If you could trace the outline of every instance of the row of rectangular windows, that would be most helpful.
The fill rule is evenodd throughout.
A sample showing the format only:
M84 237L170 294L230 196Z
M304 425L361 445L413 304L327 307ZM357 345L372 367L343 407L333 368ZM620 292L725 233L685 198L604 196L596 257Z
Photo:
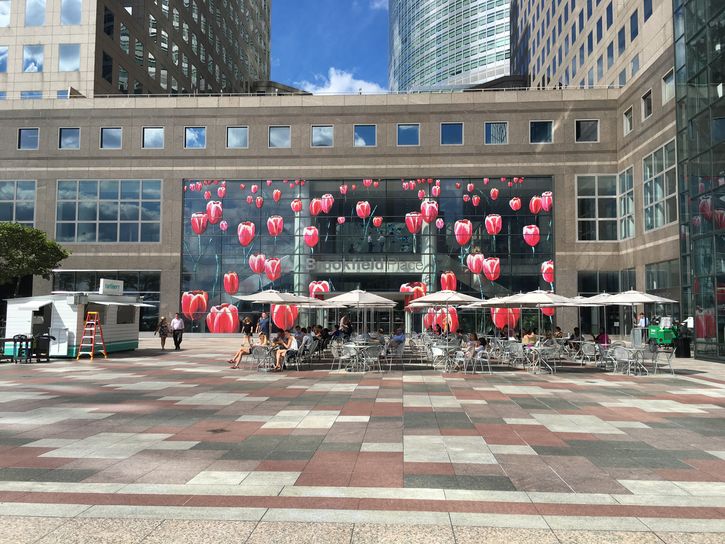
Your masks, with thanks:
M24 27L33 27L44 26L46 23L46 0L25 0L24 23ZM82 14L82 0L60 0L60 17L59 21L61 26L74 25L80 25ZM0 0L0 28L9 27L11 22L11 0Z
M77 43L64 43L58 45L58 72L76 72L80 70L81 45ZM45 66L45 46L41 44L30 44L23 45L22 72L27 73L43 73ZM9 46L0 45L0 73L6 73L8 70L9 50Z
M575 120L575 143L599 143L599 120L593 119ZM484 122L484 145L508 145L508 122ZM554 121L529 121L529 144L553 143ZM353 128L353 147L377 147L377 125L357 124ZM464 145L464 123L440 123L440 145ZM399 123L397 127L397 146L420 146L420 123ZM185 126L183 148L188 149L205 149L207 145L207 127L201 126ZM249 147L249 126L227 126L226 147L230 149L245 149ZM291 126L268 126L268 148L291 148ZM311 125L311 147L334 147L334 125ZM142 127L142 149L163 149L165 145L165 127ZM99 149L122 149L122 139L123 129L119 127L101 127L99 137ZM60 127L58 131L58 149L80 149L81 129L77 127ZM39 150L40 128L18 128L17 150Z

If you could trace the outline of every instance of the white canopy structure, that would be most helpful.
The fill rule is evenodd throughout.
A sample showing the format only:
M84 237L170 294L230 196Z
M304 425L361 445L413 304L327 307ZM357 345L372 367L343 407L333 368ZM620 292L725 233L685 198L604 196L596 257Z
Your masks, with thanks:
M459 306L481 302L479 298L474 297L455 291L447 290L440 291L428 294L414 300L408 306L411 308L420 308L434 306Z
M391 308L395 306L396 302L378 295L359 289L357 289L326 299L326 302L337 305L353 308Z

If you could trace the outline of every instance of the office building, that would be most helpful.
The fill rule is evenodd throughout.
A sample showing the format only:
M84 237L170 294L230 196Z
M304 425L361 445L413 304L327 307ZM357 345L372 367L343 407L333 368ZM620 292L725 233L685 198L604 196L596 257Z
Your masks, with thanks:
M389 86L391 91L429 90L456 87L460 88L486 82L509 74L510 41L509 0L469 0L465 2L434 0L390 0L389 5Z
M269 79L269 2L264 0L105 0L98 2L87 0L0 0L0 98L16 99L60 98L114 94L152 94L249 92L254 81Z

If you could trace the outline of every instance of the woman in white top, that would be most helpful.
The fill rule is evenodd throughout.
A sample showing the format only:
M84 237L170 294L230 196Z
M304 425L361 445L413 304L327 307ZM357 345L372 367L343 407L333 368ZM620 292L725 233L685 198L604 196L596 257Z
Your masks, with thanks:
M298 351L298 343L294 336L287 331L283 331L279 336L276 341L279 346L276 352L276 362L274 371L279 372L282 370L282 363L286 354L291 351Z

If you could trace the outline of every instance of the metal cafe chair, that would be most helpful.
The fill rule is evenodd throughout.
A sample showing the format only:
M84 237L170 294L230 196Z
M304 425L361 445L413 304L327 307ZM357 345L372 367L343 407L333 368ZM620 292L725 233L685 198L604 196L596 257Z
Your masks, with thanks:
M267 346L255 346L252 350L252 357L256 365L258 370L265 371L271 370L274 366L274 359L272 355L273 351Z

